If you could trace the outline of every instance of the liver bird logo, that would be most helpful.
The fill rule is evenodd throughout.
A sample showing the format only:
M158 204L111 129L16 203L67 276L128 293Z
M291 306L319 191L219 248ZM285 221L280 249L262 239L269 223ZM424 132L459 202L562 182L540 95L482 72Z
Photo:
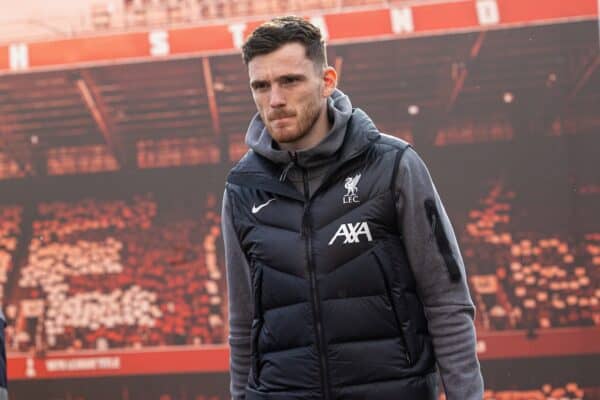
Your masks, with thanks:
M345 184L344 186L347 191L346 196L355 196L357 193L357 186L359 181L361 177L361 174L358 174L352 177L347 177L345 180Z

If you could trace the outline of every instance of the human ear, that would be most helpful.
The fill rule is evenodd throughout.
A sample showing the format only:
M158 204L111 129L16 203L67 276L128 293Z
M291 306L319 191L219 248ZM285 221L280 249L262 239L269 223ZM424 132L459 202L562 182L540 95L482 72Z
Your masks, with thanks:
M323 70L323 91L322 93L323 97L328 97L333 93L337 86L337 72L333 67L329 66Z

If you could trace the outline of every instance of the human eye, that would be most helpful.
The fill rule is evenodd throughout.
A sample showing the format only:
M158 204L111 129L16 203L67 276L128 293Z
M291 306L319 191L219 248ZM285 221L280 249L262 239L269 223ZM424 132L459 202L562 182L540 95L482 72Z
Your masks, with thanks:
M287 76L282 78L281 83L284 85L291 85L299 81L299 78L295 76Z
M258 82L253 82L251 86L254 91L263 91L267 89L269 85L268 84L267 82L261 81L256 81Z

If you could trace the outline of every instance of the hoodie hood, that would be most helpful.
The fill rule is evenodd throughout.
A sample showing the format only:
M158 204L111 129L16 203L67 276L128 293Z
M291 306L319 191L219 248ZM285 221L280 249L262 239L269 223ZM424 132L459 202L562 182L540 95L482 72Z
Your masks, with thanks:
M295 152L296 158L295 163L299 166L306 168L315 167L327 163L335 154L343 144L347 126L352 113L352 105L349 98L341 91L336 89L332 95L327 99L328 118L333 122L332 127L323 140L315 146L308 149ZM255 152L260 155L277 164L288 164L294 161L294 152L279 149L262 120L258 112L252 119L247 131L245 140L247 145Z

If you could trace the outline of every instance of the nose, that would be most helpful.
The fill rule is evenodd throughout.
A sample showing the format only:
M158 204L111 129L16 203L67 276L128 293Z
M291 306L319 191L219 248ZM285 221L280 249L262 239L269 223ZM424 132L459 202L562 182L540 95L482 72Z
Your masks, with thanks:
M283 94L281 89L276 85L271 86L270 97L270 107L273 108L279 108L285 106L286 102L285 103L285 98Z

